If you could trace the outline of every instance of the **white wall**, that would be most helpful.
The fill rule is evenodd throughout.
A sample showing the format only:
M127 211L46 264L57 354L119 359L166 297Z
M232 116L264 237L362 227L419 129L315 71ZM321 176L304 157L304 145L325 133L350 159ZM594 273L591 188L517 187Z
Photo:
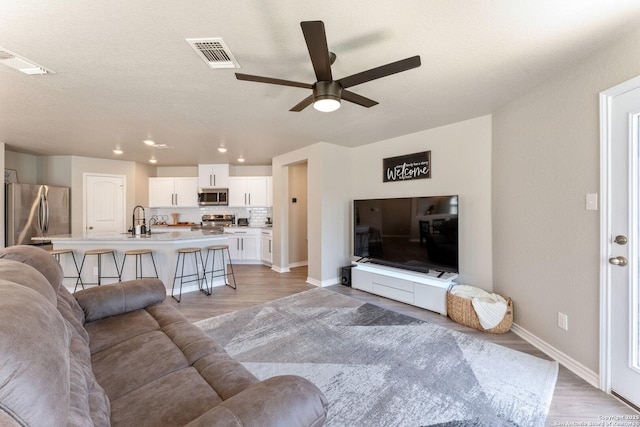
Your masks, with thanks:
M459 281L489 290L493 289L492 264L491 172L492 128L491 115L465 121L358 147L351 150L351 199L426 196L459 194L459 254L460 272ZM385 158L431 150L432 173L431 178L399 182L382 182L382 162Z
M42 182L39 173L40 169L38 159L39 161L39 156L14 152L6 150L4 155L5 157L4 161L5 169L13 169L17 171L18 179L18 183L33 184L42 184L48 182Z
M289 266L289 240L288 236L289 218L288 206L289 188L289 166L307 162L308 222L308 281L318 286L324 286L339 283L340 268L349 263L349 237L350 233L349 210L350 201L349 170L349 149L321 142L274 158L272 167L274 200L273 212L274 222L273 231L274 241L274 269L285 272Z
M230 165L229 170L230 176L272 176L272 167L269 165L250 165L246 166L236 165Z
M198 166L189 166L187 167L157 167L155 176L160 177L198 177Z
M39 162L42 166L42 178L40 183L61 186L72 187L72 156L44 156L39 159ZM82 197L82 189L75 189L78 197ZM71 197L73 200L74 194L74 189L71 187Z
M135 191L136 167L134 162L105 159L100 159L76 156L71 156L71 186L72 190L71 205L71 233L82 233L84 230L83 218L84 206L83 194L84 178L84 173L100 173L116 175L125 175L126 195L125 218L129 218L129 214L135 205Z
M155 176L157 167L142 163L135 163L135 182L133 183L134 187L134 206L136 205L149 206L149 177Z
M493 118L493 173L494 275L497 292L513 297L515 323L596 373L599 366L599 212L585 211L585 194L599 192L599 92L640 74L640 30L638 30L495 112ZM557 311L569 316L569 331L557 327Z

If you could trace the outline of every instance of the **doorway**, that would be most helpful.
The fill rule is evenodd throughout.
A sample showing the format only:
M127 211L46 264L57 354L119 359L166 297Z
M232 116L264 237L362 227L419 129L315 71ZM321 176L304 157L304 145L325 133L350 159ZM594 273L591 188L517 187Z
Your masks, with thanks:
M291 268L308 265L308 229L307 224L308 220L307 203L308 198L307 173L307 162L304 162L288 166L288 190L289 194L288 201L288 232L289 254L288 266Z
M94 232L122 232L126 231L125 217L126 195L126 176L122 175L84 173L84 230Z
M600 384L602 389L619 397L636 408L640 407L640 326L639 320L640 302L639 282L640 231L640 77L609 89L601 94L601 249L601 331Z

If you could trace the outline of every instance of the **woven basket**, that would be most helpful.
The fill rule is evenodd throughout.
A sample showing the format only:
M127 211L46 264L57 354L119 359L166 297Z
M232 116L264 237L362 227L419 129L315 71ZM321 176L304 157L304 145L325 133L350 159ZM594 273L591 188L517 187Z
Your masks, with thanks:
M503 319L498 325L493 328L487 330L483 328L473 307L471 299L447 293L447 313L450 318L456 322L485 332L498 334L508 332L512 326L513 318L513 304L511 298L506 298L507 304L507 310Z

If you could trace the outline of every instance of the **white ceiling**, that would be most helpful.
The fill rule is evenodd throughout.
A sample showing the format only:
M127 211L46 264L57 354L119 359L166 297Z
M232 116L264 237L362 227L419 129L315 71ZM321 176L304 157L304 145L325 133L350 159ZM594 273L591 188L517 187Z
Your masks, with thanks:
M0 4L0 45L57 73L31 77L0 64L0 140L11 150L47 155L56 154L122 159L143 162L154 156L160 166L178 166L202 163L236 163L242 155L248 164L270 164L272 157L321 141L352 147L487 114L636 27L640 21L640 3L636 0L416 0L412 1L278 0L106 0L86 1L50 0L3 0ZM350 88L354 92L380 102L370 110L345 101L336 113L320 113L310 107L299 113L287 111L311 93L304 89L235 80L235 72L313 83L315 78L299 23L306 20L324 20L330 50L338 55L332 69L336 79L414 55L421 55L422 67ZM185 38L222 37L242 68L211 70L196 54ZM175 148L167 149L150 148L141 142L146 138ZM222 144L230 150L224 155L214 149ZM111 151L119 147L126 153L117 157Z

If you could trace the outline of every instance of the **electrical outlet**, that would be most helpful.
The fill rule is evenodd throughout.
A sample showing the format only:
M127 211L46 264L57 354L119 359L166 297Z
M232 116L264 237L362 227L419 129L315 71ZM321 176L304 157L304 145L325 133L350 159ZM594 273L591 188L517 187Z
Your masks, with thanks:
M98 276L98 267L94 267L93 270L93 274L94 276Z
M558 327L566 331L568 331L568 317L566 314L559 312L558 313Z

